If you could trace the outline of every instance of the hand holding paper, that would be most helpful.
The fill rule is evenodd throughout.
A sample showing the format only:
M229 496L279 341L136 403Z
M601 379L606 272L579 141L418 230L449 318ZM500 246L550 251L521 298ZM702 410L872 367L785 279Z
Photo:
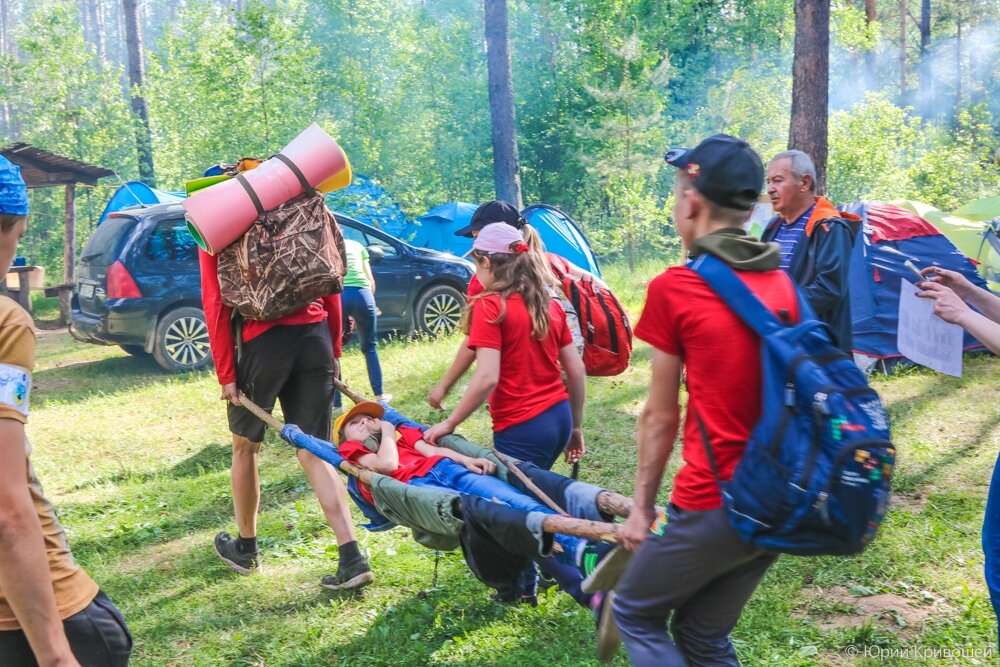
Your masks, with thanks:
M898 347L901 353L914 362L946 374L961 377L962 373L962 357L963 331L961 327L946 321L935 313L937 299L926 298L922 299L917 296L918 288L908 281L902 279L899 307ZM963 307L968 308L951 290L942 286L931 285L931 289L937 288L948 291ZM954 311L954 304L943 306L950 317Z

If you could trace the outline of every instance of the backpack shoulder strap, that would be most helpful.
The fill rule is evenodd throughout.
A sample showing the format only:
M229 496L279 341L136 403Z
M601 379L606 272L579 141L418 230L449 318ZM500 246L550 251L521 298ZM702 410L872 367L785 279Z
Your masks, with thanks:
M565 276L569 274L568 265L568 261L560 256L553 253L546 252L546 256L549 266L557 280L562 281Z
M764 337L784 326L780 321L743 282L728 265L718 258L706 253L689 263L688 267L700 276L727 305L731 310L760 336Z

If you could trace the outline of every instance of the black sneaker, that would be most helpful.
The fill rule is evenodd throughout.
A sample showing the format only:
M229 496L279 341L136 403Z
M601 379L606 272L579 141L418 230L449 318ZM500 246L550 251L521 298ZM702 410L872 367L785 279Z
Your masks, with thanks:
M491 600L498 603L508 605L527 605L534 607L538 607L538 599L537 595L529 594L520 595L513 592L501 592L497 591L490 595Z
M361 558L351 565L346 567L341 564L335 575L325 575L321 580L321 585L325 588L332 590L357 590L373 582L374 575L366 559Z
M242 574L249 574L260 569L259 550L251 553L244 553L239 549L238 540L224 531L217 534L214 541L214 548L219 557L232 569Z

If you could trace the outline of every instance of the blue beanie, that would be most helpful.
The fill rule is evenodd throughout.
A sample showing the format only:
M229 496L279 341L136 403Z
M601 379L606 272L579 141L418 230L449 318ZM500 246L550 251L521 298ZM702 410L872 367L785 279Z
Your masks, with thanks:
M20 174L20 167L15 165L0 155L0 214L27 215L29 211L29 206L26 186Z

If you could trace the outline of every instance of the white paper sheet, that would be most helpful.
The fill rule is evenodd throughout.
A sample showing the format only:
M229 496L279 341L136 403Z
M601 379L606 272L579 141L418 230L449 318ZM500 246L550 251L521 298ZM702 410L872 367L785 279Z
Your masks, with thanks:
M933 314L933 300L916 297L918 289L915 285L904 279L901 283L897 339L897 346L901 354L915 362L942 373L958 377L962 376L962 357L963 331L960 326L948 323Z

